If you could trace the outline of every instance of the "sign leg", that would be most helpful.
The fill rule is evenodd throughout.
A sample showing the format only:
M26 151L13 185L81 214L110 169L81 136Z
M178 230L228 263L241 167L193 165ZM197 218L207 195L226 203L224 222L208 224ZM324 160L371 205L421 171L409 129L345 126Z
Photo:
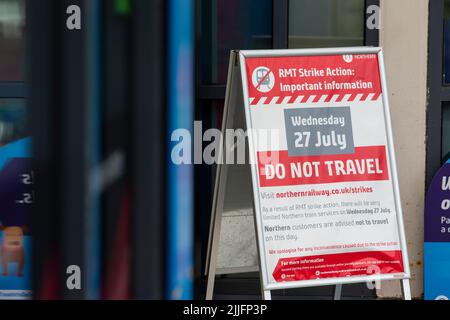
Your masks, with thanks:
M212 300L213 298L217 262L220 239L221 224L222 216L221 211L216 211L214 225L212 233L212 239L210 252L208 269L207 280L206 300Z
M266 301L268 300L272 300L271 293L271 291L269 290L262 290L262 300Z
M334 300L341 300L342 290L342 284L338 284L335 286L334 293Z
M410 285L409 279L403 279L402 281L401 279L401 283L403 298L405 300L412 300L411 294Z
M208 274L207 287L206 296L206 300L210 300L209 301L213 299L214 286L215 278L215 271L209 270Z

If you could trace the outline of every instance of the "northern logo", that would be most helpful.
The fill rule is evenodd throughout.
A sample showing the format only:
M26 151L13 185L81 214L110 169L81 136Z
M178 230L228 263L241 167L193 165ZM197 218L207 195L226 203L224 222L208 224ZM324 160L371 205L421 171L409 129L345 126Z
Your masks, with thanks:
M353 55L343 55L343 60L347 63L351 63L353 60Z

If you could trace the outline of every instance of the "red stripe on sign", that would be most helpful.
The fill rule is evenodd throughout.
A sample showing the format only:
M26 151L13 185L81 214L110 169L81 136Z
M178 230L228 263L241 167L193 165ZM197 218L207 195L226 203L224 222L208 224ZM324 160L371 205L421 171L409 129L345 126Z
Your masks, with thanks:
M282 104L282 103L284 99L280 97L274 97L271 103L274 104Z
M357 252L334 254L300 257L280 259L272 274L274 278L277 282L282 282L312 280L330 278L340 278L352 276L368 276L376 274L383 274L404 273L404 267L402 259L402 254L400 250L394 251L373 251Z
M309 96L304 95L302 96L298 96L301 97L300 102L301 103L306 103L308 101L309 97Z
M298 156L290 157L287 151L258 152L257 156L258 160L258 172L261 187L320 184L342 182L367 181L381 181L389 179L388 169L385 146L372 146L370 147L356 147L353 154L306 156Z
M372 101L376 101L380 98L381 94L382 93L377 93L373 96Z
M260 97L256 98L253 98L253 99L250 104L251 105L257 105L262 98Z
M364 93L361 97L360 101L366 101L369 95L368 93Z
M250 103L251 106L272 104L280 105L297 103L302 104L307 103L311 99L310 103L319 103L321 100L325 103L330 103L336 96L335 102L338 103L342 102L347 95L343 94L317 95L310 94L306 95L296 95L284 97L273 97L269 99L265 97L250 98L251 102ZM345 102L370 101L376 101L381 97L381 93L355 93L348 96L348 100ZM369 99L369 95L373 95L371 99ZM263 103L263 99L265 100ZM288 101L285 103L283 102Z
M354 93L356 94L352 94L349 99L348 101L351 102L355 101L358 95L358 93Z
M340 96L339 94L336 100L336 102L340 102L344 99L345 95L344 94L340 94Z
M313 103L317 103L321 100L322 96L323 95L318 95L313 99Z
M292 95L288 102L288 104L292 104L295 103L295 102L298 97L298 96L293 95L293 97Z
M300 104L301 104L307 101L307 97L305 101L305 96L299 95L297 95L292 97L293 101L293 103Z

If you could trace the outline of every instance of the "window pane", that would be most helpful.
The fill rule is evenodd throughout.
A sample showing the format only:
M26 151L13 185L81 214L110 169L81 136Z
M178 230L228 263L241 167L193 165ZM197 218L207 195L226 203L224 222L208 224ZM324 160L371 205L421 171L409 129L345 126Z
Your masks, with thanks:
M290 0L289 15L289 48L315 48L326 47L359 46L364 45L364 30L365 26L364 19L365 0Z
M266 49L272 47L272 0L247 1L237 0L203 0L201 10L201 49L199 62L201 81L202 84L222 84L226 83L229 62L230 50L237 49Z
M0 74L0 81L24 81L24 52L25 12L25 0L0 0Z
M444 5L445 3L444 18L444 72L444 83L449 85L450 81L450 0L445 0Z
M0 99L0 146L2 146L20 139L27 137L29 133L27 126L27 121L25 103L25 99Z
M442 112L442 154L443 160L446 160L450 158L450 103L446 101L443 105Z

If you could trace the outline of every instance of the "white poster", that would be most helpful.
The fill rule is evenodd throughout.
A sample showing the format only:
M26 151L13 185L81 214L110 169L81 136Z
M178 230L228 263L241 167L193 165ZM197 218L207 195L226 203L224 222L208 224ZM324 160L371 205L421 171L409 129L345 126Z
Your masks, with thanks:
M333 283L344 277L346 282L374 275L399 278L409 273L403 237L401 213L391 141L388 112L383 99L384 88L380 70L380 57L377 53L279 56L253 56L241 51L241 63L247 124L250 135L250 150L254 164L252 170L259 243L262 260L263 277L266 288L280 288L287 283L300 286L305 282L318 281Z

